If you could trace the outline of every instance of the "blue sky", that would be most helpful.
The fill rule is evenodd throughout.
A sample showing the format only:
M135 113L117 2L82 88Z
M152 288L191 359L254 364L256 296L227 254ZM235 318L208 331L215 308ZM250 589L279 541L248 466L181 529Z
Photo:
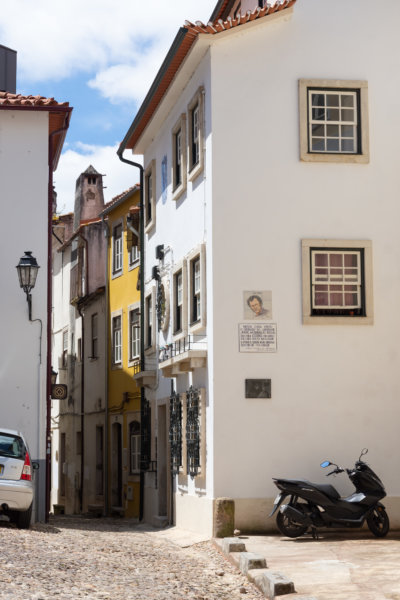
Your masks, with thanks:
M185 20L207 22L217 0L154 0L150 3L137 0L71 0L67 3L51 0L13 0L2 4L0 18L0 43L17 51L17 93L53 97L58 101L68 101L74 109L62 156L54 178L58 196L58 211L64 213L73 210L75 182L80 173L91 164L100 172L107 175L105 179L105 198L106 202L137 182L134 171L119 161L115 151L130 125L178 30Z

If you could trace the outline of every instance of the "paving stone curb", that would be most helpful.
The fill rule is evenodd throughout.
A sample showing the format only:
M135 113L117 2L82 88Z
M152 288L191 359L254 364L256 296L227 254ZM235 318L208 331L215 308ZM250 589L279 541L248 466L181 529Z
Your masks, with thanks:
M259 554L246 551L246 546L243 539L239 538L233 538L213 539L214 546L223 554L227 557L229 561L237 567L269 600L273 600L277 596L295 593L294 583L284 575L278 572L273 572L268 569L265 557ZM318 600L311 597L298 597L297 600Z

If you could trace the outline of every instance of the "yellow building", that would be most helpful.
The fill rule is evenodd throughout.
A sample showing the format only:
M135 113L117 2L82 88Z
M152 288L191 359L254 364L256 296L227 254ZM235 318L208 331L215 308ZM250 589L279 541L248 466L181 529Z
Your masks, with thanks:
M139 517L140 501L140 443L141 435L140 402L140 390L133 378L134 370L140 359L140 293L138 289L139 261L138 239L133 230L139 230L136 222L140 193L140 186L136 185L113 199L101 214L107 225L108 237L107 271L108 319L108 357L107 378L108 400L107 404L108 416L108 437L107 442L109 462L108 467L108 509L111 514L119 514L125 517Z

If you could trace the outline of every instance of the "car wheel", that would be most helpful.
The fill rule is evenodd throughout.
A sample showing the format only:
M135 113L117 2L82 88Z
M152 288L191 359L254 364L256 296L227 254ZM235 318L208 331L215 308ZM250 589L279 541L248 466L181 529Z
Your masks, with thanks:
M25 511L18 512L16 515L15 522L18 528L22 529L26 529L29 528L31 522L32 508L32 503L31 506Z

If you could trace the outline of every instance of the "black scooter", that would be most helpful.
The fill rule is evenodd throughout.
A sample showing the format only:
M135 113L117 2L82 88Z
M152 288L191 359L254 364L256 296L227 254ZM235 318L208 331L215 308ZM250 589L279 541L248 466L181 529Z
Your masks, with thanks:
M273 479L275 484L281 491L275 499L273 510L269 516L273 516L279 508L276 521L279 531L287 537L296 538L311 530L313 537L317 537L316 528L325 528L362 527L365 521L375 537L385 537L389 530L389 519L384 507L379 500L386 496L384 486L379 478L361 458L367 453L369 449L363 449L360 456L353 469L343 469L334 463L327 461L321 462L321 467L325 468L331 466L336 467L326 476L346 472L356 489L355 493L343 499L332 485L323 485L312 483L306 480ZM288 504L281 504L288 495L290 497Z

